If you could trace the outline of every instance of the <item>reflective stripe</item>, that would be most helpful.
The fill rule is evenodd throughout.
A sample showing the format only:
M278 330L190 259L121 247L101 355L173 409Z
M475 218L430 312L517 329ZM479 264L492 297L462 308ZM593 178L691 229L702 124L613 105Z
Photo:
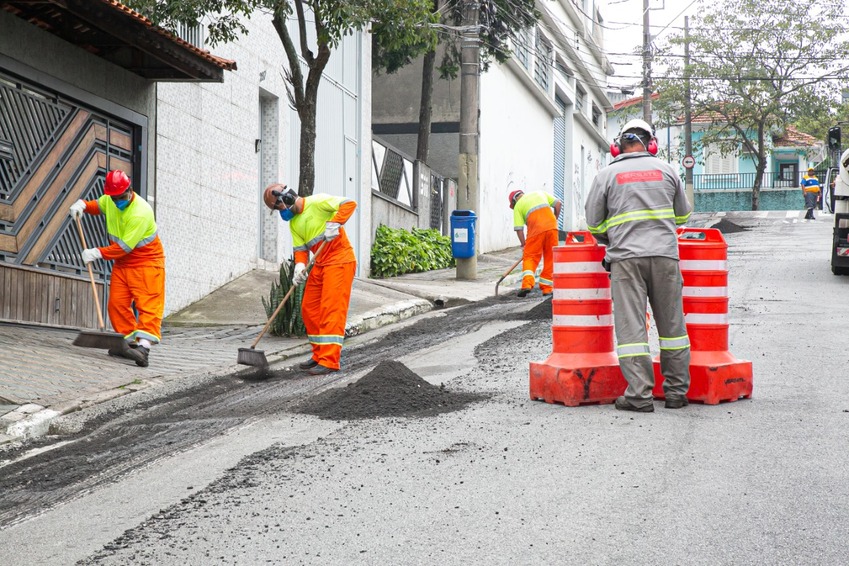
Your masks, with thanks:
M535 277L535 272L531 270L526 270L522 272L522 276L523 278L528 276L536 278Z
M611 299L611 290L608 286L604 288L590 288L568 289L562 289L554 288L553 300L582 300L605 299Z
M707 314L691 313L689 314L685 314L685 324L706 325L728 325L728 313L712 314Z
M727 287L693 287L683 286L683 297L727 297Z
M318 344L337 344L341 346L343 345L344 336L334 335L308 335L308 339L311 343Z
M600 261L596 262L554 262L554 273L557 274L580 273L586 273L605 272Z
M679 263L681 271L727 271L727 260L681 260Z
M556 314L552 316L552 326L590 327L599 326L613 326L613 320L612 315L564 315Z
M553 284L553 282L551 280L540 277L538 280L538 281L540 285L545 285L552 286Z
M606 232L612 227L630 222L650 220L657 220L672 219L676 218L672 208L652 210L650 209L631 211L627 212L609 218L596 227L589 227L590 233L599 232Z
M690 213L689 212L684 215L675 217L675 221L677 225L685 224L689 218L690 217Z
M633 343L631 344L625 344L617 346L616 350L618 358L641 356L650 356L650 349L648 343Z
M685 334L684 336L672 338L659 337L660 350L676 350L685 349L690 347L689 337Z
M109 234L109 238L113 243L117 243L121 248L123 250L128 253L132 251L132 248L131 248L124 242L119 238L111 234Z

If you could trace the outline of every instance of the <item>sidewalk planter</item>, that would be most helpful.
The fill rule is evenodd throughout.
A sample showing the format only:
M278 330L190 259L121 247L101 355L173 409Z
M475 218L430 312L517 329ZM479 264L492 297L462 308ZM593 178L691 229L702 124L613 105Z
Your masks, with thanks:
M451 215L450 219L451 235L451 244L453 257L462 259L467 258L471 258L475 256L475 238L476 216L473 210L454 210Z

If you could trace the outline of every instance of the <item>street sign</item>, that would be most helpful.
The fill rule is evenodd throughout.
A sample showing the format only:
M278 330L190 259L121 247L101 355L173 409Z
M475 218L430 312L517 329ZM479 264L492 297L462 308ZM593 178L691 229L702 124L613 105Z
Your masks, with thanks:
M695 160L693 156L692 155L688 155L683 158L682 163L683 166L688 169L692 169L693 168L695 164Z

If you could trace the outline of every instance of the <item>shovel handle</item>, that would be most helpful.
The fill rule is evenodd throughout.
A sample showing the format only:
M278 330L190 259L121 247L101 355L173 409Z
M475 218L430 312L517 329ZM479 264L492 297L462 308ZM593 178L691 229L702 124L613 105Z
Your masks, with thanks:
M94 276L91 264L87 262L86 264L88 271L94 298L99 327L102 333L104 331L105 325L102 314ZM85 239L80 216L75 216L76 223L83 249L87 249L88 247Z
M250 349L254 349L269 328L272 322L277 316L285 303L286 303L296 287L297 286L293 285L280 302L253 343L251 344ZM324 240L317 251L310 260L306 268L308 272L311 269L317 258L324 248L328 241L329 240Z
M498 288L500 284L519 264L524 258L519 258L501 277L497 282L495 287L495 291L496 297L498 294Z

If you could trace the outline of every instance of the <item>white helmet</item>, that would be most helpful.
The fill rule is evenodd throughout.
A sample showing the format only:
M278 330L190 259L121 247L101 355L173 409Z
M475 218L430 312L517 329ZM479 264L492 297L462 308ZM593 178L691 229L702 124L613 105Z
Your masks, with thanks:
M620 137L622 132L623 133L633 129L638 129L643 131L647 133L652 138L655 136L653 128L646 122L641 119L633 119L629 121L622 127Z

